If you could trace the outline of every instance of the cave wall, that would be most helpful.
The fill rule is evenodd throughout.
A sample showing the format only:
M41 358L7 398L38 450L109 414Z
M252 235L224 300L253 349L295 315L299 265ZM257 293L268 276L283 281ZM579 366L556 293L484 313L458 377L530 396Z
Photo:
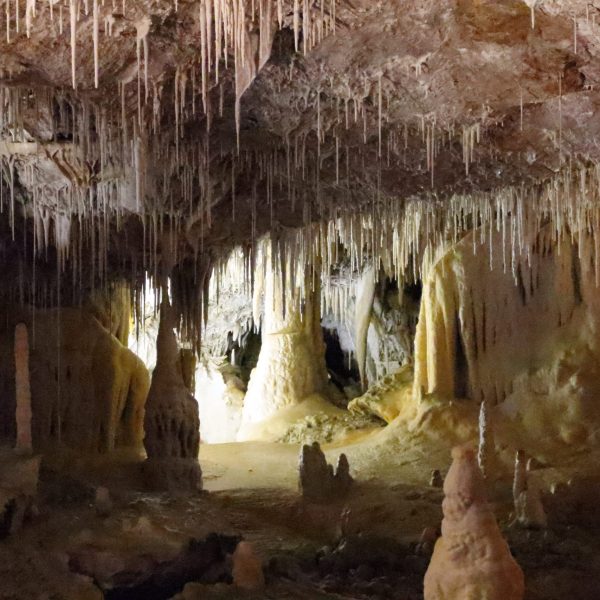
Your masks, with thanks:
M40 450L59 442L71 448L90 453L105 452L124 446L140 448L142 443L144 406L149 386L149 375L141 360L129 350L86 309L68 308L49 310L21 311L8 308L4 310L0 334L0 439L12 442L14 434L15 376L13 344L15 324L24 321L29 331L32 408L32 431L34 448Z

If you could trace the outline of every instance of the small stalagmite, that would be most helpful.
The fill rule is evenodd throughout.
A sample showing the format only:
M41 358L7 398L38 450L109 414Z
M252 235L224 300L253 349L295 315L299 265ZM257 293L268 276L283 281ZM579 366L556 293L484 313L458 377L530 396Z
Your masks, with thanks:
M513 497L515 504L522 492L526 491L527 487L527 458L525 452L522 450L518 450L515 456L514 476L513 483Z
M443 478L439 469L434 469L436 470L432 470L430 480L430 486L433 487L438 488L442 488L443 486Z
M265 584L262 562L257 553L253 544L246 541L241 541L237 546L232 558L232 574L234 585L245 590L259 590L263 588Z
M452 453L453 461L444 484L445 497L443 504L442 536L436 543L431 561L424 580L424 600L464 600L468 598L491 600L522 600L524 596L524 576L502 536L493 513L488 504L485 491L485 483L477 463L475 452L468 446L454 448Z
M109 490L105 487L101 486L96 489L95 496L94 507L95 505L96 514L101 517L105 517L109 516L112 511L113 505L110 495Z
M28 333L27 326L23 323L18 323L15 329L15 339L14 346L16 371L15 376L16 398L16 450L23 453L32 452L32 444L31 421L32 417L29 366L29 354Z
M486 479L492 476L492 466L494 447L494 439L491 421L490 408L488 400L484 399L481 403L480 407L479 422L479 436L478 463L481 471Z

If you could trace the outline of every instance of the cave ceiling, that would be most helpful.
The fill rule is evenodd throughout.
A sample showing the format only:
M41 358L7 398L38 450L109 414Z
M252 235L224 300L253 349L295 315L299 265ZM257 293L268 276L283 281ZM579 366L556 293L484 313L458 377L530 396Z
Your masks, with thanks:
M381 202L445 202L455 194L478 194L514 186L533 186L571 168L593 165L600 160L598 140L600 5L577 0L503 1L481 0L322 0L221 0L183 1L5 0L0 28L0 160L3 176L2 246L0 258L7 267L28 243L22 215L30 218L34 254L56 255L60 264L68 260L69 237L96 238L97 253L107 255L98 272L149 268L156 244L168 233L178 261L205 253L216 255L238 243L248 244L264 232L330 219L342 211L372 210Z

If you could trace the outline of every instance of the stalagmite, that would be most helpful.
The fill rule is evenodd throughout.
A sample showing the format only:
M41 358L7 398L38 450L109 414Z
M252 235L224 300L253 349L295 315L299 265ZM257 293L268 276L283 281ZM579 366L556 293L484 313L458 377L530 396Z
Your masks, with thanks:
M357 286L354 325L356 344L356 351L357 361L359 368L363 390L366 391L368 384L366 377L367 334L370 321L375 289L375 275L373 266L370 266L365 269Z
M97 90L99 83L99 15L98 0L93 0L93 41L94 63L94 85Z
M538 0L524 0L524 2L528 5L530 9L531 21L531 28L535 30L535 10Z
M527 457L523 449L516 452L513 486L513 495L515 511L515 523L521 526L529 528L545 528L547 525L547 519L541 498L540 490L537 484L531 481L530 472L531 459L527 460Z
M15 364L16 369L15 376L16 398L16 428L17 432L16 441L16 450L22 452L32 452L32 436L31 423L32 417L30 384L29 361L29 347L27 326L23 323L19 323L15 329L15 342L14 346Z
M298 274L295 282L290 268L284 264L290 259L287 255L280 261L274 242L268 241L264 246L261 269L265 269L264 281L259 281L255 288L256 305L264 292L264 314L261 325L262 346L256 367L252 372L244 402L240 439L243 439L245 426L257 423L275 415L280 410L299 403L312 394L327 394L328 376L325 365L323 336L320 325L320 284L316 269L314 275L311 266L305 266L303 272ZM257 323L260 318L257 313L255 318Z
M481 402L479 417L479 435L478 458L478 463L482 473L485 478L491 477L492 473L492 464L494 449L494 442L493 427L490 418L490 408L486 399Z
M424 582L424 600L463 600L467 598L485 598L489 600L522 600L524 596L524 575L514 560L507 545L502 536L486 498L485 484L477 464L474 451L467 447L457 447L452 452L453 461L444 484L442 537L437 541Z
M160 310L160 324L156 343L157 353L156 366L153 372L151 385L146 405L144 446L148 457L144 467L150 485L157 488L175 490L181 489L200 490L202 483L200 466L197 459L199 448L199 422L197 402L185 386L179 364L179 354L174 330L175 320L166 289L164 289Z
M299 489L304 499L311 502L320 503L325 503L338 500L346 496L349 492L354 481L349 472L349 463L344 453L339 456L337 466L334 472L333 466L328 464L318 442L315 442L311 445L303 445L299 460Z
M76 72L76 52L77 30L77 0L69 0L70 30L71 65L72 83L72 89L77 89Z
M547 518L541 498L540 490L536 484L528 481L526 490L522 491L517 498L515 502L515 507L516 523L523 527L537 529L543 529L547 527Z

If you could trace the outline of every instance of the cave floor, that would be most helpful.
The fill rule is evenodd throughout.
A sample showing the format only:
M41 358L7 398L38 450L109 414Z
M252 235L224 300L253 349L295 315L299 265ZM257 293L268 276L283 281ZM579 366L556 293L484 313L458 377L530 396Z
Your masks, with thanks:
M409 440L384 441L382 436L366 436L343 448L325 447L330 462L343 450L348 454L357 483L347 499L328 505L308 505L301 502L296 489L298 446L263 443L204 445L201 450L205 492L191 497L149 493L143 490L139 457L124 456L92 464L69 457L49 461L41 476L38 513L21 532L0 542L0 600L101 600L100 589L121 589L121 595L106 593L106 599L169 598L175 594L123 592L123 583L150 573L160 565L177 558L190 538L202 539L212 532L240 535L253 542L266 564L267 588L261 593L239 592L224 584L190 584L177 600L194 600L198 598L346 599L383 598L408 600L422 598L422 578L428 562L428 556L414 549L424 527L440 525L442 491L427 485L431 468L448 468L448 449L434 444L429 448ZM526 574L527 600L600 599L600 524L597 515L597 497L587 503L555 502L548 505L550 527L545 531L530 531L509 527L510 478L504 477L492 490L501 526L516 557ZM93 506L93 491L98 484L109 487L115 505L107 518L96 515ZM345 527L346 543L338 545L341 534L341 513L349 508ZM596 455L585 458L585 465L600 464Z

